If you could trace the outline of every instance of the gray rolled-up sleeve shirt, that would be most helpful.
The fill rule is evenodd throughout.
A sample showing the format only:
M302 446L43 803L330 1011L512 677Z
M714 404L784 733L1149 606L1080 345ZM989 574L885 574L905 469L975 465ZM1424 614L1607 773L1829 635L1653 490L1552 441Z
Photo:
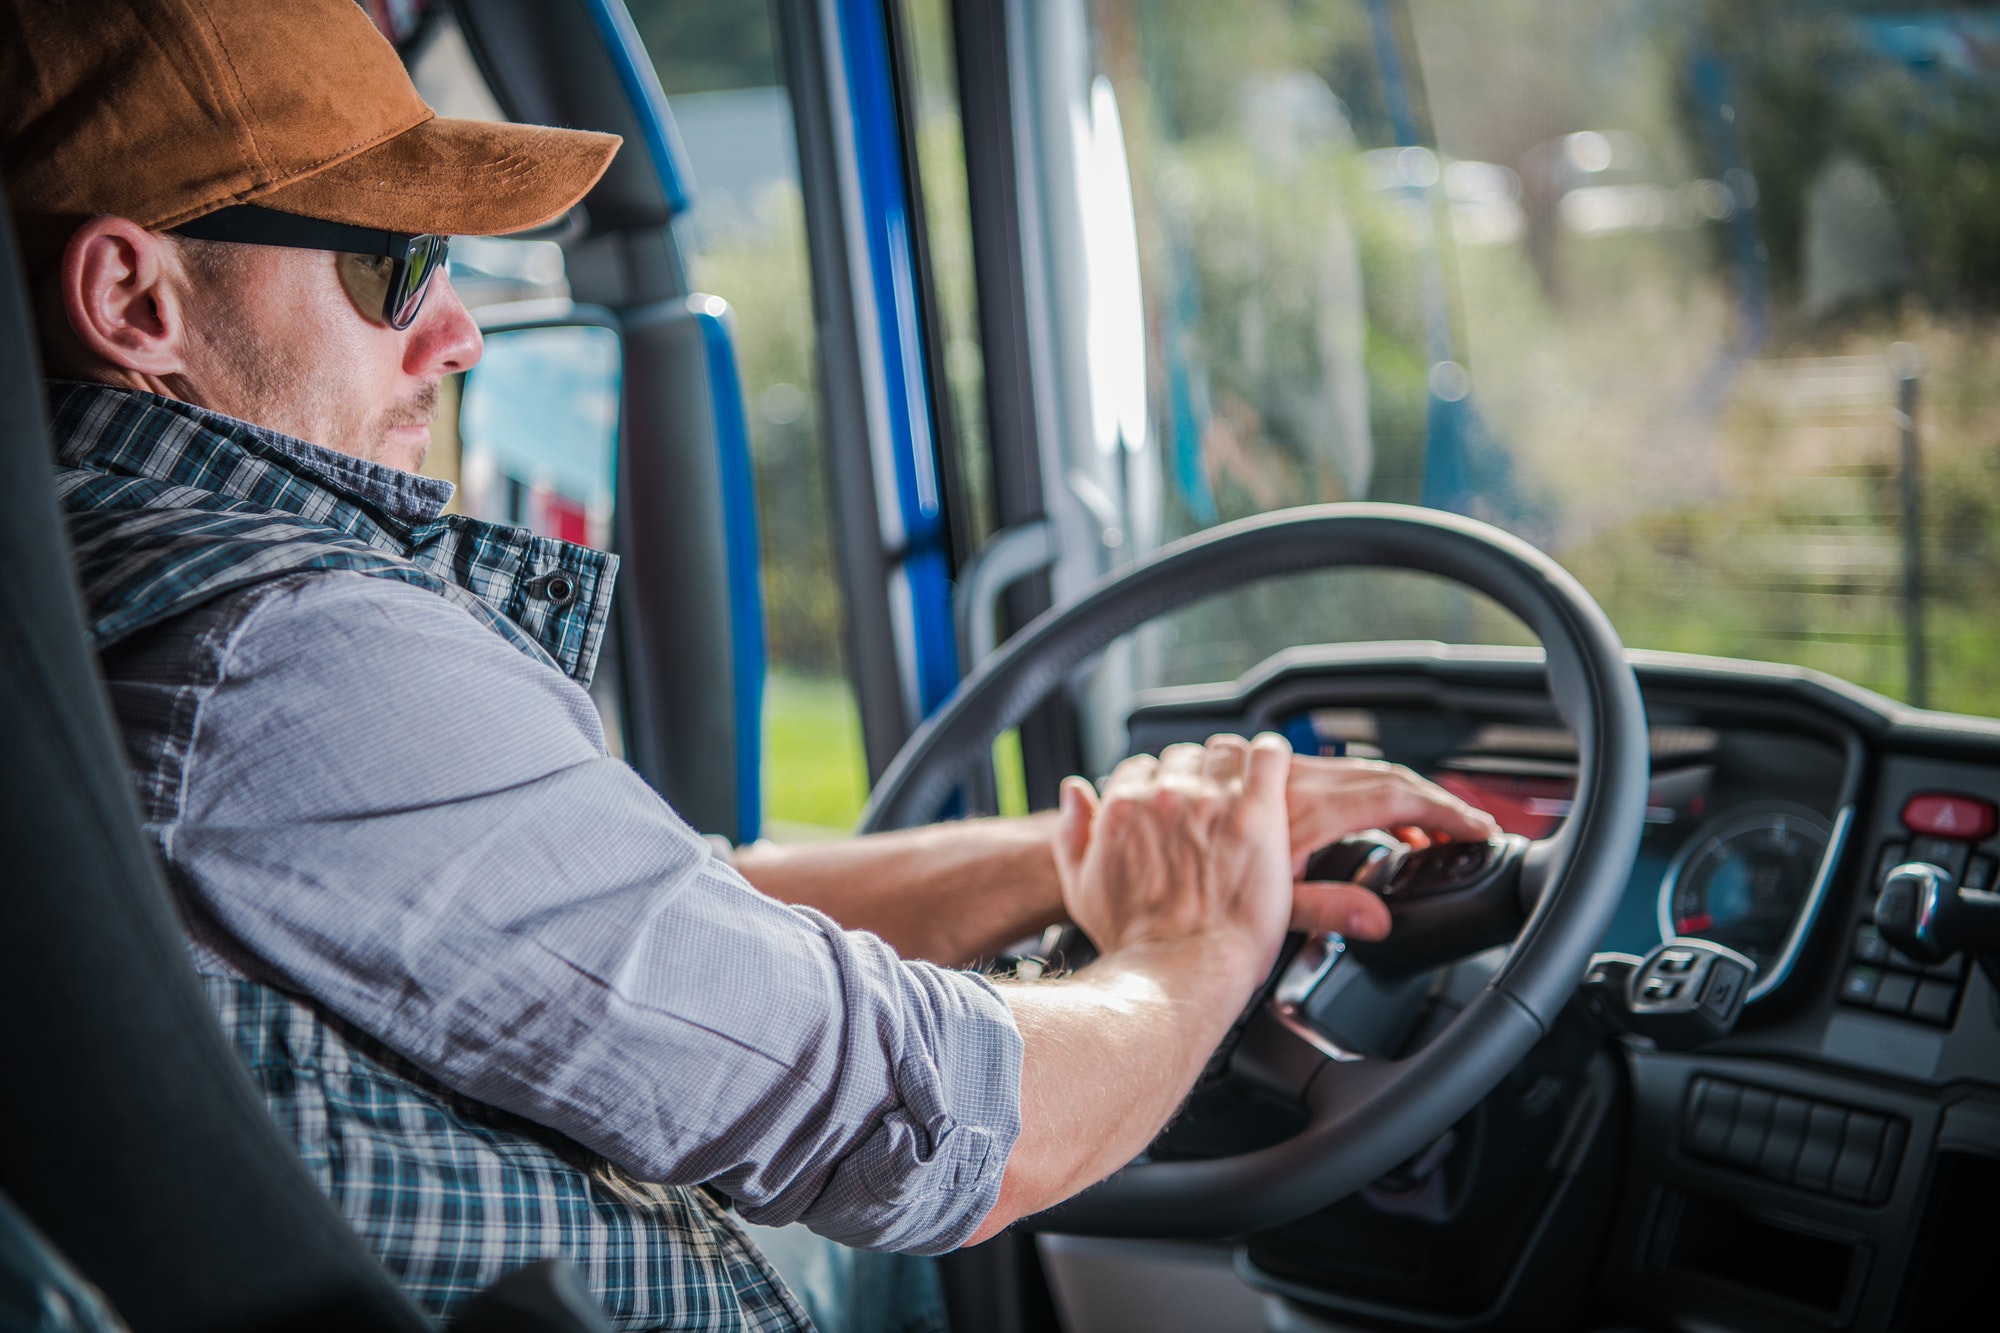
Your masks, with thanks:
M902 960L882 940L757 893L627 766L609 756L588 694L430 591L338 571L290 577L236 594L145 637L111 673L121 715L181 719L156 731L185 740L133 759L176 888L199 961L303 991L458 1091L556 1129L645 1180L716 1184L755 1222L804 1224L848 1244L934 1254L965 1242L993 1206L1020 1123L1021 1040L1004 1001L982 977Z

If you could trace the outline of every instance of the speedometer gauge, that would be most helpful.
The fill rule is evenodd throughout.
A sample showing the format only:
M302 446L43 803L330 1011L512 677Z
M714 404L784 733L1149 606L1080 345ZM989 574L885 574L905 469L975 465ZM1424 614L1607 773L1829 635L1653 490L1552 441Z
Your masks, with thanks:
M1658 900L1662 937L1697 936L1731 947L1751 957L1764 970L1780 955L1817 875L1831 839L1831 827L1822 816L1799 806L1765 803L1736 809L1699 828L1674 858L1665 875Z

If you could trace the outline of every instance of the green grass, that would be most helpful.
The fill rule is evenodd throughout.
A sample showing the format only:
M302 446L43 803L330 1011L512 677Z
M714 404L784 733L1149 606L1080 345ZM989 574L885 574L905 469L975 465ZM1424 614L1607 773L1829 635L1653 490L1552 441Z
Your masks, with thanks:
M850 833L867 799L866 765L858 711L846 682L837 678L817 678L774 672L767 680L764 704L764 786L766 835L781 841L809 841ZM1000 814L1027 814L1019 732L1009 730L996 740L993 749Z
M1024 767L1019 730L1009 730L997 738L992 748L999 813L1005 817L1028 814Z
M766 820L780 839L850 832L867 797L867 773L857 706L845 681L774 673L768 678L764 702L764 788Z

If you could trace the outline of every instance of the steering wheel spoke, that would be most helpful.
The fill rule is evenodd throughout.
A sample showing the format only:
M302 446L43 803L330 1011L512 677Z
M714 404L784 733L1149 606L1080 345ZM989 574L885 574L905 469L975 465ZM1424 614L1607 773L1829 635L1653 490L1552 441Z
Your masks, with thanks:
M1339 964L1344 946L1338 935L1314 935L1303 942L1258 1001L1225 1059L1228 1079L1240 1087L1301 1106L1323 1066L1362 1060L1360 1053L1346 1048L1315 1025L1306 1008L1314 992Z

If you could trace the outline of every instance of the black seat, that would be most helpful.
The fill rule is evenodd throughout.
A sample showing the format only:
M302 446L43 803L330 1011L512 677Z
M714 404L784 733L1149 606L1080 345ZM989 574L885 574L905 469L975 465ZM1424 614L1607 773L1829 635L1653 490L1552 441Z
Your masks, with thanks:
M94 669L53 490L43 391L10 221L0 206L0 743L0 1143L0 1189L137 1330L424 1330L432 1327L348 1229L269 1116L219 1028L189 965L158 865L145 838L102 686ZM516 1275L467 1305L459 1329L604 1329L603 1317L579 1304L580 1285L567 1269L545 1264Z

